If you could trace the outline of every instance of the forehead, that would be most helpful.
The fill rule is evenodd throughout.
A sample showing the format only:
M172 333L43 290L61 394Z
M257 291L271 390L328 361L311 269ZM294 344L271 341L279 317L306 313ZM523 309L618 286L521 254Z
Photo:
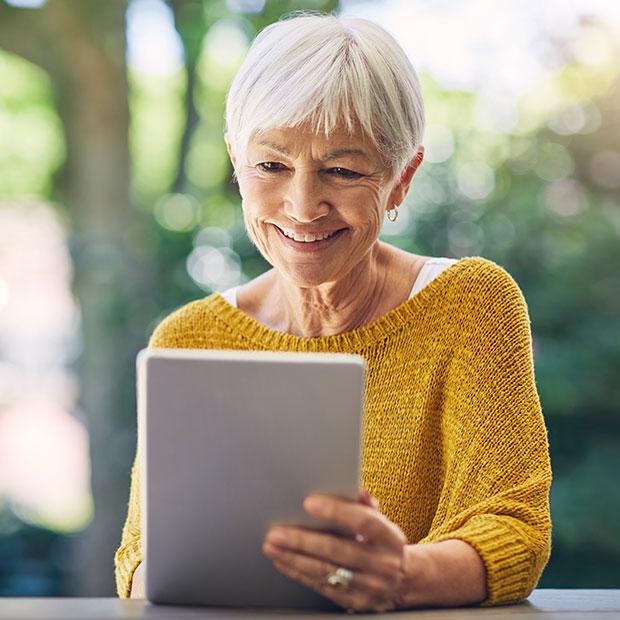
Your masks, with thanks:
M249 146L269 148L281 152L286 155L292 155L302 150L309 150L322 156L330 155L332 158L338 156L356 156L371 160L378 160L378 154L374 146L364 132L356 127L351 133L343 126L338 126L326 136L324 132L317 132L308 126L303 125L298 127L275 127L263 131L251 138Z

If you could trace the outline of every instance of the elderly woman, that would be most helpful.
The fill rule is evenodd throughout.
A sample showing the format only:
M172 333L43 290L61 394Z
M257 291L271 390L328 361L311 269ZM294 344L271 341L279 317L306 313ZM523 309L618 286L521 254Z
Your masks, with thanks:
M418 79L406 55L390 35L371 21L326 15L300 15L271 24L257 36L229 91L226 113L226 141L240 191L247 234L273 268L242 286L189 303L164 319L149 340L152 347L341 352L362 354L368 365L360 491L356 502L328 496L309 496L303 506L308 513L348 527L359 535L353 539L291 527L273 527L264 537L263 552L280 572L350 610L381 611L425 606L494 605L525 599L534 588L550 555L549 491L551 476L547 437L535 381L528 310L519 286L503 268L481 256L452 259L414 255L377 240L384 218L394 221L423 158L424 111ZM128 516L115 558L118 592L121 597L142 596L138 470L133 465Z

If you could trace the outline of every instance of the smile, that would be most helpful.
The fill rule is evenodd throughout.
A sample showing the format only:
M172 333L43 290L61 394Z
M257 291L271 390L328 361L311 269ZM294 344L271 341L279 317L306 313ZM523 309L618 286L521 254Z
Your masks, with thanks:
M299 234L289 231L281 229L284 235L296 241L306 243L324 240L334 235L338 230L327 233L307 234L303 235Z
M281 239L290 247L301 250L307 250L322 249L330 245L348 229L343 228L329 232L310 234L297 234L292 231L286 231L274 225Z

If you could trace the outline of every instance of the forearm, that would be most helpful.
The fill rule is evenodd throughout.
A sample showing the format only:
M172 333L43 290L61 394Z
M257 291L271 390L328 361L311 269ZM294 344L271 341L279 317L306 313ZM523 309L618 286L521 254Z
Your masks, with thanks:
M476 550L463 540L451 539L436 543L407 545L405 549L405 578L398 597L398 608L405 609L420 607L458 606L480 603L487 597L486 588L486 570L483 562Z
M144 562L141 562L138 566L134 572L132 580L132 585L130 594L130 598L145 598L144 579Z

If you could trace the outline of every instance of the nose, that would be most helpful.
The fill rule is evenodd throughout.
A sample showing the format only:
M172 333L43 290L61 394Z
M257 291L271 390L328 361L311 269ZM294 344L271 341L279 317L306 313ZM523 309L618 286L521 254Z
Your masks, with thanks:
M291 177L284 200L284 211L289 218L296 221L306 223L314 221L328 214L330 209L329 203L323 193L322 185L315 172L311 171L301 171L297 170Z

